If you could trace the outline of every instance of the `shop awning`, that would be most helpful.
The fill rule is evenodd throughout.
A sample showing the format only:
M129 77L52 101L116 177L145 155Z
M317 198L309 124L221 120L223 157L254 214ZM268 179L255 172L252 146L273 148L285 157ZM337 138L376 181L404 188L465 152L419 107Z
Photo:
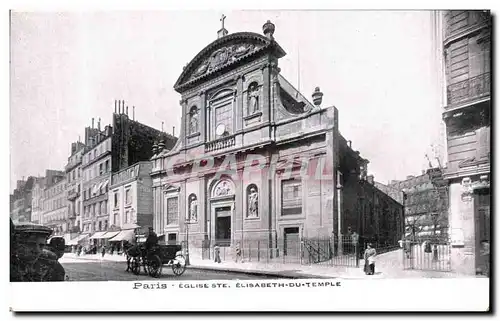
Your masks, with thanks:
M135 234L133 230L125 230L121 231L115 236L109 240L110 242L121 241L128 241L130 242L134 240L135 236Z
M77 245L82 241L90 235L88 234L82 234L71 240L70 241L67 245Z
M134 223L125 223L122 228L122 230L128 230L133 229L140 228L140 226Z
M93 234L90 238L91 239L99 239L103 238L104 234L108 233L105 231L103 232L97 232Z
M114 237L118 234L119 234L119 231L111 231L104 234L102 238L105 239L110 239Z

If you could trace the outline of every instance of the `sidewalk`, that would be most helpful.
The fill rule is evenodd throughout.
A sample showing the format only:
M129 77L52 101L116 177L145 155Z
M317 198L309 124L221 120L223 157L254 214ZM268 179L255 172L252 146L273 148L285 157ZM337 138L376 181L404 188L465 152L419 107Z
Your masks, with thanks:
M242 262L237 263L231 260L227 260L220 263L216 263L212 260L202 260L201 257L192 252L188 269L200 269L218 271L225 271L290 278L324 278L347 279L374 279L397 278L451 278L466 277L450 272L429 271L415 270L404 270L402 264L402 250L380 254L377 258L375 275L365 275L363 271L364 261L360 259L358 268L354 267L335 266L314 264L312 265L306 265L290 263L283 263L278 261L266 263L266 262ZM66 253L61 259L61 263L70 263L70 261L90 260L96 262L102 261L119 262L126 262L126 257L119 255L105 255L103 258L100 254L76 256L74 253Z

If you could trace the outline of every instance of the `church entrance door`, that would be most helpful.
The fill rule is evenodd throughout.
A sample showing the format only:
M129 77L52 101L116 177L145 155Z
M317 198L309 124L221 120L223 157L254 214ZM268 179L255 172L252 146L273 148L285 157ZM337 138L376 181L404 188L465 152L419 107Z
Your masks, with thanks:
M215 210L215 237L216 243L220 246L230 246L231 240L231 213L232 209L228 205L223 207L217 207Z

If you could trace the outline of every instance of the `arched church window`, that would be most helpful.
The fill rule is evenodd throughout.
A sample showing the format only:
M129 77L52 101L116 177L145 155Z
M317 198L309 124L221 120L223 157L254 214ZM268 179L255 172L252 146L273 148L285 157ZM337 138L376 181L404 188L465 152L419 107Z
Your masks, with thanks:
M191 134L199 132L199 116L198 109L196 106L192 106L189 112L189 134Z
M251 115L259 111L260 108L259 103L259 87L257 83L258 82L253 82L248 86L247 95L247 115Z
M258 193L258 189L256 185L252 184L247 187L247 218L255 218L259 217L258 208L259 200Z

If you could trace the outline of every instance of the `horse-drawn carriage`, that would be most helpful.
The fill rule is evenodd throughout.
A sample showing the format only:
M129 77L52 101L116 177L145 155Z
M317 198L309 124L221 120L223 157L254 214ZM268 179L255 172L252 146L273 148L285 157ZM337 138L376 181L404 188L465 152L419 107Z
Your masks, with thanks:
M158 244L148 251L146 249L143 245L130 246L126 251L127 257L127 271L132 271L134 274L139 275L142 267L145 273L156 278L161 276L163 266L171 266L173 273L177 276L182 275L186 269L186 261L182 253L182 246L177 244Z

